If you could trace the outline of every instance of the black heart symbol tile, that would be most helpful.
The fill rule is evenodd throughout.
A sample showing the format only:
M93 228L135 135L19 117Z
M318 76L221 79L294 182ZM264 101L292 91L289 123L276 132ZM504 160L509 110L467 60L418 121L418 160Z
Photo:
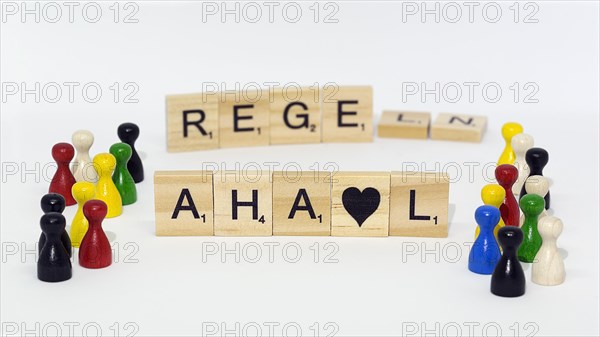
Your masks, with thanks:
M345 189L342 195L342 201L345 209L355 220L358 224L360 228L364 222L364 221L376 211L380 203L380 193L375 189L371 187L366 188L361 192L356 186Z

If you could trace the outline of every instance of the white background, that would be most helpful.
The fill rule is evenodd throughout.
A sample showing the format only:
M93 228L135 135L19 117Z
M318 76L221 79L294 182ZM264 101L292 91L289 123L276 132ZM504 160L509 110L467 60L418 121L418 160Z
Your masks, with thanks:
M337 335L461 334L514 335L599 335L598 243L599 11L598 2L538 2L530 5L499 2L488 6L487 16L482 14L483 2L477 2L470 21L467 4L458 3L463 15L456 20L455 8L439 2L440 18L407 14L410 4L382 2L336 2L338 23L323 23L331 8L321 4L316 24L313 2L298 3L303 11L298 23L287 23L295 16L292 8L284 18L279 2L270 24L266 5L258 23L248 23L256 16L250 7L237 24L233 15L205 17L201 3L134 2L132 8L119 4L120 14L116 24L114 3L98 3L103 14L95 24L93 7L83 16L83 3L77 2L71 22L66 5L59 3L63 13L56 24L54 9L41 3L39 24L31 13L23 18L3 3L1 42L2 111L1 116L2 183L1 200L1 308L2 334L24 335L26 329L38 334L96 334L96 328L106 335L200 335L215 326L240 334L270 333L269 324L275 333L294 335L296 326L307 336L337 331ZM205 162L223 163L229 168L253 162L299 163L304 169L333 161L341 170L400 171L405 163L422 163L430 170L446 166L457 179L450 187L451 223L448 239L392 238L275 237L259 238L155 237L152 172L167 169L200 169ZM373 85L376 116L384 109L400 109L487 115L489 129L481 144L375 138L374 143L293 145L172 154L166 153L164 100L166 94L200 92L205 84L224 82L229 89L254 83L277 82L359 84ZM558 242L566 257L567 282L557 287L542 287L530 282L530 267L526 265L527 291L524 297L509 299L495 297L489 292L490 278L467 271L468 243L473 241L475 207L480 206L479 190L494 173L481 167L496 161L504 146L499 130L505 121L518 121L551 156L545 174L551 179L552 213L564 220L565 228ZM142 131L137 145L144 161L146 180L138 185L138 203L126 207L122 216L103 222L115 246L115 263L106 270L85 270L74 262L72 280L51 285L36 280L35 245L39 236L39 199L47 190L52 173L50 150L55 142L68 141L76 129L90 129L97 137L91 153L105 152L117 140L116 127L125 120L137 123ZM462 85L462 97L448 91L437 103L434 95L405 95L410 82L441 87L454 82ZM88 103L80 90L85 83L96 83L103 91L98 103ZM503 91L495 104L480 92L485 83L496 83ZM207 246L232 249L240 244L239 264L233 254L204 255ZM12 94L15 84L31 89L40 82L39 103L34 94ZM125 82L139 89L131 98L138 103L124 103ZM471 100L464 82L479 82ZM56 103L53 91L51 82L59 83L63 90ZM66 82L79 82L70 102ZM124 16L136 9L136 23L124 23ZM121 87L117 104L111 86L117 81ZM300 247L301 260L293 264L294 247ZM262 247L260 261L253 263L256 245ZM267 243L278 244L270 262ZM69 223L76 209L74 205L64 212ZM513 83L519 82L520 96L515 103ZM537 89L532 102L524 103L532 87ZM334 248L336 263L323 263ZM495 20L495 4L503 10L495 23L486 22ZM471 175L467 163L478 163ZM293 248L283 254L283 245Z

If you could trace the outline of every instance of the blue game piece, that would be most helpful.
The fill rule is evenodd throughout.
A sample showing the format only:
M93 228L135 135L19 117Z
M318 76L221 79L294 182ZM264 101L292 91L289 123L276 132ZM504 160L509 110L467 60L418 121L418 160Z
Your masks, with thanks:
M480 274L488 275L492 274L501 256L501 252L493 232L501 217L500 211L496 207L485 205L479 207L475 212L475 219L480 229L480 233L470 250L468 267L470 271Z

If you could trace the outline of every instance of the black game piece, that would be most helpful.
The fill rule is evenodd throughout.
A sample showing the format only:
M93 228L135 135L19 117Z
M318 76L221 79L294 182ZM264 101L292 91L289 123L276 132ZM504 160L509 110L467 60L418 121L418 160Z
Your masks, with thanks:
M521 265L517 257L517 252L519 247L523 240L523 233L520 228L513 226L506 226L501 228L498 232L497 238L502 248L502 255L496 266L492 275L491 284L491 292L497 296L508 297L517 297L525 294L525 276Z
M72 277L72 267L70 258L61 241L61 232L65 231L66 221L62 214L55 212L50 212L42 216L40 220L40 225L47 240L39 255L37 266L38 279L48 282L58 282L67 280Z
M132 155L127 165L128 170L131 175L136 183L143 181L144 177L144 173L143 166L142 162L134 145L135 142L139 136L139 128L136 124L132 123L124 123L118 126L118 136L121 141L130 145L132 151Z
M42 196L40 203L42 211L46 214L51 212L62 213L65 208L65 200L63 196L59 194L55 193L50 193ZM61 240L70 257L72 255L72 250L71 241L69 235L65 229L61 234ZM42 233L38 242L38 252L42 252L41 251L46 241L46 237L43 232Z
M530 176L538 175L543 176L543 169L547 164L549 160L549 154L545 149L541 148L531 148L526 152L525 159L530 169ZM550 191L544 196L545 204L545 209L550 209ZM520 193L519 200L526 194L525 183L524 183ZM526 179L523 180L526 181Z

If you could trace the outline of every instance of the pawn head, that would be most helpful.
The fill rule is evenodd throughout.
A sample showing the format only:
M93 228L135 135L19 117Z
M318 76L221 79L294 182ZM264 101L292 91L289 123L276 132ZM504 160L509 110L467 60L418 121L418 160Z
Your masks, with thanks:
M115 158L117 162L120 162L127 163L131 157L132 153L132 149L131 146L126 143L115 143L117 144L113 144L110 148L109 151Z
M506 226L499 229L497 236L498 241L502 247L505 252L509 248L513 248L515 251L519 247L523 240L523 234L522 230L518 227L512 226Z
M551 238L556 239L562 233L563 227L563 222L558 218L554 216L547 216L540 219L538 223L538 231L542 237L543 241L547 240Z
M521 198L519 203L521 209L525 215L530 216L539 216L545 208L545 203L544 198L538 195L534 194L527 194Z
M120 125L119 126L117 132L118 136L121 141L126 143L131 144L135 142L139 136L139 128L136 124L132 123L124 123Z
M528 150L534 146L534 141L532 136L528 134L521 133L516 135L512 138L511 143L513 149L515 153L519 153L523 155L525 154L527 150Z
M108 175L112 175L116 165L116 159L112 154L108 153L101 153L96 155L93 159L93 164L99 176Z
M44 213L48 213L52 212L61 213L65 210L65 200L63 196L57 193L48 193L41 198L40 202L41 208Z
M516 181L518 177L518 171L516 167L510 164L503 164L496 167L495 174L496 179L499 185L504 186L512 186Z
M52 149L52 156L54 160L58 163L67 162L67 163L71 161L73 159L74 155L74 149L72 145L71 144L62 142L63 143L58 143L53 146Z
M106 217L108 209L106 203L101 200L94 199L86 202L83 207L83 211L84 215L88 220L93 220L91 219L102 221Z
M66 222L65 218L62 214L55 212L51 212L43 215L40 219L40 226L43 232L49 234L61 234L64 230L66 226Z
M83 203L95 197L95 184L88 182L82 181L75 183L72 187L72 194L74 198L79 204Z
M502 135L505 140L510 141L514 136L518 134L523 133L523 127L519 123L513 122L508 122L503 125L502 130Z
M527 163L532 170L537 169L542 169L548 163L549 159L549 154L545 149L541 148L534 147L526 151L525 159Z
M498 207L504 202L506 195L506 191L502 186L495 184L488 184L483 187L481 191L481 198L484 204L493 206Z
M79 152L83 151L87 151L93 144L94 140L94 136L93 135L90 131L86 130L78 130L73 133L72 138L72 142L75 147Z
M477 223L482 230L490 230L494 228L498 223L500 219L501 215L499 209L493 206L484 205L477 208L475 212L475 219Z
M545 177L536 175L528 177L525 183L525 188L526 192L530 194L535 194L544 197L548 193L549 189L549 185L548 181Z

